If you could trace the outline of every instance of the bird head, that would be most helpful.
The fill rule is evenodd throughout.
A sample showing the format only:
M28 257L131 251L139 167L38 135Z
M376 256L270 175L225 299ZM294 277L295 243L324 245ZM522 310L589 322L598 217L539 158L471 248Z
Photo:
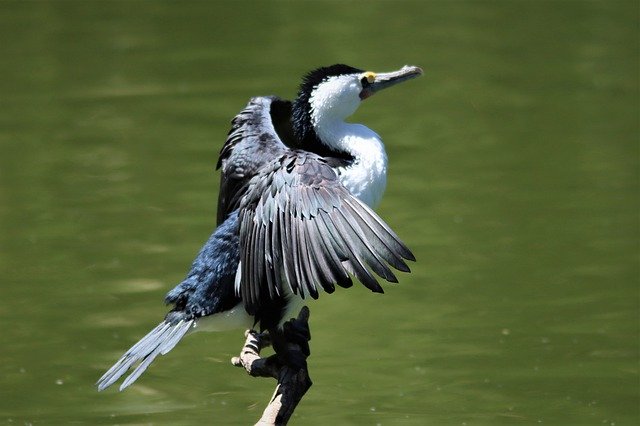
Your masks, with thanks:
M344 120L356 111L361 102L381 90L421 75L423 73L422 69L416 66L405 66L396 71L381 73L366 71L343 64L330 65L332 66L318 68L310 72L304 77L297 97L294 103L292 122L296 136L302 141L310 137L315 137L314 127L322 120Z

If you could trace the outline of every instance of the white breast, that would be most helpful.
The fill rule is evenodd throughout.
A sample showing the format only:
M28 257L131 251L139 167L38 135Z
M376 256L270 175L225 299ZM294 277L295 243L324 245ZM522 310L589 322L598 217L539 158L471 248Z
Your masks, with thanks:
M368 137L363 137L365 132L361 131L357 135L347 136L345 143L350 146L350 151L355 158L354 163L347 167L337 169L342 184L355 196L372 208L378 205L386 187L387 163L387 158L383 143L375 132L363 126L361 126L368 131Z
M334 121L331 125L317 126L316 130L322 141L331 141L331 147L350 153L354 158L354 162L346 167L337 168L341 183L355 196L372 208L378 205L386 188L387 156L381 139L375 132L363 125Z

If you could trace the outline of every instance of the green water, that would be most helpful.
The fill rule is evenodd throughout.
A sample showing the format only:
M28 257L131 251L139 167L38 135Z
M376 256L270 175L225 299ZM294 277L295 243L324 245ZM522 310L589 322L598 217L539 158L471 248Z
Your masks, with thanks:
M252 378L228 364L243 342L242 331L193 335L160 360L128 391L96 393L94 383L119 355L164 316L163 294L183 277L191 260L214 226L218 176L212 170L232 116L255 94L294 96L300 75L316 66L342 62L380 72L409 64L422 65L425 75L368 100L353 118L375 129L386 141L390 162L389 186L379 212L415 252L419 262L382 296L359 287L321 298L312 308L312 388L296 411L295 425L436 425L552 424L557 425L631 425L639 423L639 180L638 3L621 1L361 2L264 2L252 3L66 2L0 2L0 424L86 424L155 425L248 424L257 420L274 387L270 380Z

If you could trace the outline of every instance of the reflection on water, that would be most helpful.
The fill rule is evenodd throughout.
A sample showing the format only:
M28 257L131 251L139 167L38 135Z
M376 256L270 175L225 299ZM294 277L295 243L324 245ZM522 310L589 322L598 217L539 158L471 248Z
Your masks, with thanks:
M298 424L635 424L638 420L638 80L637 5L633 2L516 2L459 2L277 3L269 4L141 2L7 2L0 8L0 94L0 278L2 282L0 352L0 420L8 424L246 424L258 418L273 388L267 380L253 380L228 365L243 341L241 332L195 334L161 359L126 393L96 393L92 385L108 365L164 315L163 293L180 280L214 223L217 177L211 172L231 118L251 96L272 93L293 97L300 74L315 66L339 62L385 71L409 62L424 66L425 77L368 100L354 118L373 127L387 142L390 161L389 187L380 212L416 253L419 262L381 297L358 287L322 298L313 309L311 373L315 384L295 414Z

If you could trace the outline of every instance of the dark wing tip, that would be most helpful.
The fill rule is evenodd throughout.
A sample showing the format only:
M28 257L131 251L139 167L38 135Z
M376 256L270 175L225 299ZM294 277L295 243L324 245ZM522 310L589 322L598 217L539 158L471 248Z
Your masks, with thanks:
M417 261L415 255L405 246L406 251L402 253L403 258L404 258L407 260L415 262ZM406 272L410 272L410 270L408 268Z

